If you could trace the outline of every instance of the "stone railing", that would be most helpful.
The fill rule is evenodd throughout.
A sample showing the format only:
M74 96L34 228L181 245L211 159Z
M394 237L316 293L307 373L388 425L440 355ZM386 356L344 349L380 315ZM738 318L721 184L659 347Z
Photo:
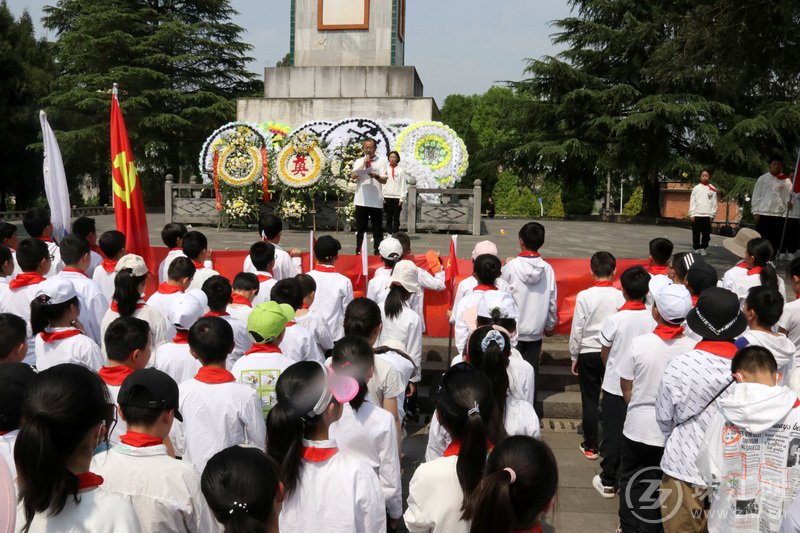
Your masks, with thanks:
M114 213L114 208L110 206L105 205L103 206L79 207L71 207L71 216L75 218L83 216L93 217L94 216L110 214ZM0 220L22 220L25 211L0 211Z
M167 174L164 188L165 194L165 223L176 222L191 224L220 225L221 220L221 211L216 210L216 200L213 194L213 186L209 184L195 183L174 183L172 174ZM211 191L211 197L203 197L203 191Z
M407 217L409 233L415 233L419 231L442 231L451 232L456 231L469 233L476 235L481 235L481 180L475 180L473 189L440 189L418 188L413 177L408 177Z

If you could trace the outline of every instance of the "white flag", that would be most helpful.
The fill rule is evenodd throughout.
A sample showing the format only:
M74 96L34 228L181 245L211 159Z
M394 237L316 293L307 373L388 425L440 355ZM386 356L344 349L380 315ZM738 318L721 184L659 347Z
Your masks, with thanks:
M51 221L53 225L53 236L56 241L60 241L69 231L71 223L71 213L68 186L60 150L54 133L48 122L46 114L42 109L39 114L43 137L44 151L43 171L45 191L51 214Z
M314 248L316 239L315 238L315 234L313 230L310 230L309 235L309 272L314 270L315 265L315 261Z

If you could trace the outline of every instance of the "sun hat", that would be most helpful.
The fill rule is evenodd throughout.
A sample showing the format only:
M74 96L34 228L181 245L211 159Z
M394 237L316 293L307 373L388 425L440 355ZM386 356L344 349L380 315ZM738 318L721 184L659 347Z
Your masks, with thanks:
M204 315L208 302L208 298L205 292L199 289L192 289L180 295L172 302L167 311L167 319L177 330L189 330L194 323Z
M477 317L488 318L492 318L492 311L499 310L499 318L506 319L517 319L519 315L518 307L513 297L510 293L498 290L496 291L488 291L484 293L478 305L477 312Z
M710 287L701 294L695 307L688 313L686 320L690 329L705 339L712 340L733 340L744 332L747 327L747 321L740 309L740 303L737 295L730 291L719 287Z
M121 406L126 406L164 410L173 409L176 420L183 421L179 408L179 387L175 380L164 372L151 367L134 371L124 380L118 392L117 403ZM134 403L130 401L130 393L135 386L143 388L149 393L149 399L139 399Z
M417 268L418 268L414 262L407 260L402 260L396 264L390 278L390 284L393 285L397 284L402 286L409 292L413 294L419 292L419 277Z
M673 323L682 323L692 308L692 302L691 295L688 290L684 285L676 284L669 284L662 287L654 296L655 305L661 317L668 322Z
M498 250L496 245L492 242L488 240L483 240L485 241L478 242L474 247L472 251L472 260L475 260L479 255L488 254L498 257Z
M274 301L269 301L257 305L248 316L247 325L248 334L252 341L259 344L271 342L281 335L285 329L287 323L293 320L295 316L295 312L291 305L287 304L279 304Z
M735 255L740 258L745 258L747 244L750 240L761 237L761 233L749 228L741 228L734 237L730 237L723 239L723 247Z
M381 257L388 260L395 260L401 258L403 254L403 250L402 245L399 240L393 237L389 237L384 239L380 242L378 250Z
M124 269L131 269L133 276L142 276L148 274L148 269L142 257L134 254L127 254L120 258L115 267L115 272L119 272Z
M34 297L38 299L42 297L47 300L47 305L55 305L64 303L78 296L76 291L72 282L66 279L55 277L51 277L43 281L36 286L37 290Z

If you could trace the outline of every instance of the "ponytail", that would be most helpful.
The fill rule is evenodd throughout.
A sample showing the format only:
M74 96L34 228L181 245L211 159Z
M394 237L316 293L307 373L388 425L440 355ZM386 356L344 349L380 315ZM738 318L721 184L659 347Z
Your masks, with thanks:
M510 338L504 333L497 330L490 326L485 326L475 330L469 338L467 351L469 362L476 370L487 378L491 385L492 395L496 407L489 422L490 441L497 444L507 436L505 429L505 405L509 387L509 380L507 371L511 346Z
M512 519L513 511L511 493L510 474L504 470L486 475L480 482L474 493L464 514L465 520L471 521L470 533L513 533Z
M487 427L480 413L474 411L468 415L461 436L461 446L458 456L456 467L457 475L464 497L462 504L462 511L466 509L467 503L480 480L488 451L488 434Z
M146 281L146 274L142 276L134 276L131 269L122 269L117 274L114 281L115 289L113 295L113 300L116 301L118 312L120 316L132 316L136 309L136 305L141 298L140 285Z
M747 256L752 257L753 266L762 268L759 276L760 284L773 290L779 291L779 285L777 273L771 261L775 252L771 243L765 238L755 238L747 242L746 249Z
M367 382L369 374L374 370L374 350L363 337L353 335L344 337L336 342L333 348L331 356L332 365L336 372L353 378L359 383L359 391L349 403L353 410L358 411L365 401L368 390Z
M410 297L412 294L401 285L396 283L391 285L389 292L384 305L384 311L388 319L395 319L402 313L403 305Z
M65 302L57 304L49 304L50 298L46 295L41 295L30 302L30 307L31 311L30 320L32 331L34 335L40 333L54 321L58 320L64 316L72 306L80 306L79 300L77 296Z
M770 289L776 292L779 292L779 284L776 270L773 264L768 262L762 268L759 277L761 285Z

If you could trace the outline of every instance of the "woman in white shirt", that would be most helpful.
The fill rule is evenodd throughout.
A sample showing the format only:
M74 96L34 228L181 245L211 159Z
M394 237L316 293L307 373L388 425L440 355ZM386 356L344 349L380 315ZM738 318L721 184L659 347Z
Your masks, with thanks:
M83 366L68 363L57 365L40 373L31 385L22 408L22 423L15 448L15 460L17 467L20 502L17 515L17 530L36 533L50 531L82 531L88 533L104 531L140 531L140 525L131 504L121 497L102 490L103 478L89 471L94 451L101 442L107 443L109 430L115 418L115 409L107 388L98 376Z
M745 259L748 269L746 275L735 279L733 290L739 298L742 305L747 297L750 288L761 285L778 291L786 302L786 295L784 282L778 275L771 261L774 254L774 249L768 240L764 238L755 238L747 242Z
M404 171L399 165L400 159L400 154L396 151L390 151L388 155L388 165L386 168L386 180L382 187L382 191L384 202L384 212L386 216L387 230L391 235L398 232L400 228L400 214L407 195L407 188Z

